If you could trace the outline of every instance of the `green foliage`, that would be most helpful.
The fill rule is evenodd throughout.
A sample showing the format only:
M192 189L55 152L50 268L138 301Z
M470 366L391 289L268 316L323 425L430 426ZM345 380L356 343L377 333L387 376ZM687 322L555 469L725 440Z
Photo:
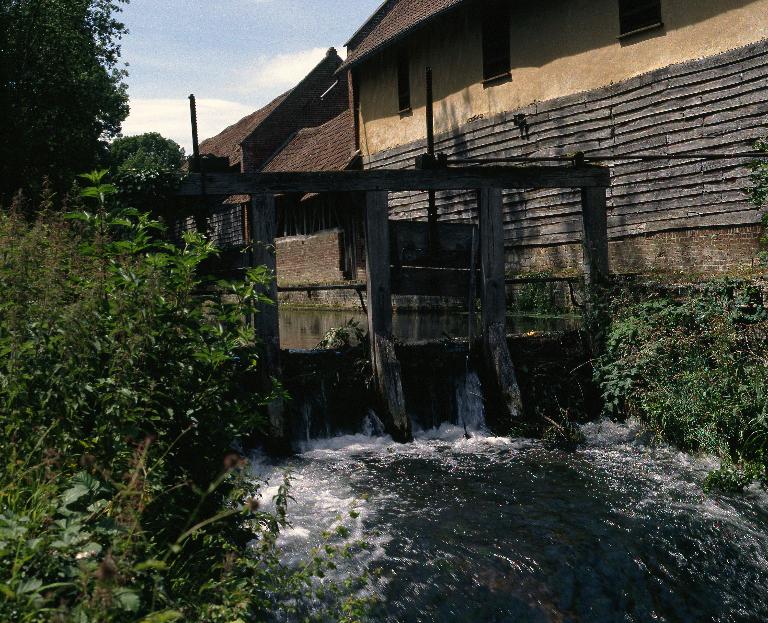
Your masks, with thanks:
M316 349L325 350L329 350L346 351L360 344L366 344L367 338L367 334L358 321L350 319L344 325L330 329L319 343Z
M130 171L179 171L184 160L184 151L175 141L165 138L158 133L152 132L136 136L120 137L114 140L110 145L109 164L112 169L119 173Z
M143 169L141 170L124 170L117 173L113 176L118 189L117 198L123 204L151 214L160 220L168 221L170 206L178 205L173 195L178 188L183 175L177 170L157 169Z
M562 410L556 420L545 416L545 420L548 424L544 430L542 436L543 441L548 448L555 448L570 451L575 451L577 447L585 442L585 438L579 426L573 420L568 411Z
M564 307L560 299L560 285L553 282L545 283L528 283L516 287L514 291L512 310L519 313L543 315L556 315L564 313ZM527 278L543 278L552 276L548 273L529 273L521 276Z
M273 500L260 500L259 484L248 478L248 463L236 450L237 442L264 425L263 406L283 393L278 385L266 394L257 382L260 351L254 332L241 321L269 302L261 293L272 278L265 268L249 270L242 282L217 285L228 297L201 297L200 267L216 250L198 234L188 234L180 248L157 239L162 226L143 212L123 207L118 188L106 182L104 171L86 175L80 207L66 214L42 213L32 223L14 211L0 212L0 498L0 621L145 621L360 620L369 600L355 595L364 577L345 586L328 579L343 546L337 533L308 562L287 568L281 561L277 537L287 521L290 496L288 479ZM262 501L275 504L272 513L261 509Z
M75 172L93 167L106 139L116 135L128 113L128 97L124 82L125 72L119 65L120 40L127 30L117 17L125 0L0 0L0 119L4 119L0 145L0 197L41 182L42 176L49 176L57 190L66 190Z
M764 474L768 458L768 315L761 290L748 283L723 281L712 283L680 298L658 293L649 297L631 297L626 291L613 300L605 353L596 370L607 412L612 415L637 415L662 438L687 451L712 453L735 465L759 463Z

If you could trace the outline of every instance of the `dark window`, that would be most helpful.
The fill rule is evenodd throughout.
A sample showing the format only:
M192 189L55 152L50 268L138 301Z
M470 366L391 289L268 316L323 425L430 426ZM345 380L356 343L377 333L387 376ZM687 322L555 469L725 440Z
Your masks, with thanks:
M410 76L410 72L409 57L405 52L401 52L398 56L397 73L398 71L398 93L399 111L404 112L411 109Z
M483 51L483 80L487 81L502 77L508 76L511 69L511 37L510 14L507 2L495 0L497 1L487 3L484 9L482 37Z
M661 12L661 0L619 0L620 14L620 29L621 35L623 35L654 26L661 25L662 21Z

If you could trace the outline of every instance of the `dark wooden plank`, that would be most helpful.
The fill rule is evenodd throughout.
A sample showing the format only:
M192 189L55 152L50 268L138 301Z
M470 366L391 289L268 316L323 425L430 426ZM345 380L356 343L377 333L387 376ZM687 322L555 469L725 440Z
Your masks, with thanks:
M604 187L610 186L610 174L608 168L591 166L579 167L560 166L508 167L464 167L460 169L338 171L293 173L232 174L226 173L206 174L207 189L209 196L226 196L254 193L383 191L436 189L441 190L493 188L561 188ZM200 174L190 174L181 186L179 196L199 196L202 191Z
M384 192L368 192L366 200L366 231L368 318L372 363L380 400L384 409L383 418L388 430L396 440L404 442L410 441L412 437L410 420L406 412L400 365L396 356L392 334L392 316L389 231L388 222L388 194Z
M604 190L584 189L582 193L583 244L583 256L585 283L588 288L605 283L609 275L608 239L606 197Z
M421 267L410 267L406 266L392 272L392 294L412 296L441 296L465 299L469 290L470 271L466 269L433 268Z
M504 232L502 218L502 195L499 189L484 189L479 191L480 239L481 268L482 280L481 291L483 322L483 347L485 374L489 387L486 393L493 407L489 414L489 424L498 430L508 429L508 425L522 414L522 400L513 365L506 340L506 298Z
M254 194L251 198L248 214L251 239L250 265L254 267L264 265L276 276L275 238L277 223L276 209L274 196L270 194ZM255 331L262 341L263 357L260 363L262 390L271 390L273 380L281 376L280 363L279 315L277 303L277 282L274 278L264 292L275 304L263 304L253 319ZM271 436L278 444L287 445L287 429L283 402L279 400L267 405Z
M429 250L429 222L406 220L390 220L390 228L393 251L393 264L397 266L422 266L435 265L429 261L432 257ZM446 268L466 268L469 263L469 257L472 241L472 225L442 222L437 224L437 235L440 241L439 265Z

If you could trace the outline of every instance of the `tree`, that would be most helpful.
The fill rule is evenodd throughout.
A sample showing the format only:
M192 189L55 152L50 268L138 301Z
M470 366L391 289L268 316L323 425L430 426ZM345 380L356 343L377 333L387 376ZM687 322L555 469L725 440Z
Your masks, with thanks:
M47 175L60 190L68 187L74 173L92 168L106 140L117 135L121 124L128 114L127 88L124 82L126 72L120 65L120 39L128 30L116 18L126 0L0 0L0 144L0 197L23 187L33 186Z
M184 150L174 140L164 138L160 133L152 132L136 136L122 137L115 139L110 146L110 166L116 171L167 170L174 171L180 168L184 159Z

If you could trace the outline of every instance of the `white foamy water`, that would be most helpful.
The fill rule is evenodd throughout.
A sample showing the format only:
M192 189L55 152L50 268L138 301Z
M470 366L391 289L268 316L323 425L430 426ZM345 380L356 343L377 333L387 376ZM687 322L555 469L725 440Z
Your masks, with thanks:
M588 442L574 454L548 450L535 440L494 438L477 423L467 439L463 423L417 432L414 444L398 445L387 437L361 434L306 442L300 455L278 463L261 458L254 463L257 477L269 482L263 493L265 501L275 494L286 469L292 473L294 502L289 505L291 528L280 537L289 560L299 560L342 522L350 529L346 540L367 540L372 547L340 573L379 570L382 579L372 587L381 602L374 621L768 621L768 516L765 492L755 487L744 496L704 495L700 484L716 462L708 458L695 458L663 445L653 445L638 424L601 421L583 427Z

